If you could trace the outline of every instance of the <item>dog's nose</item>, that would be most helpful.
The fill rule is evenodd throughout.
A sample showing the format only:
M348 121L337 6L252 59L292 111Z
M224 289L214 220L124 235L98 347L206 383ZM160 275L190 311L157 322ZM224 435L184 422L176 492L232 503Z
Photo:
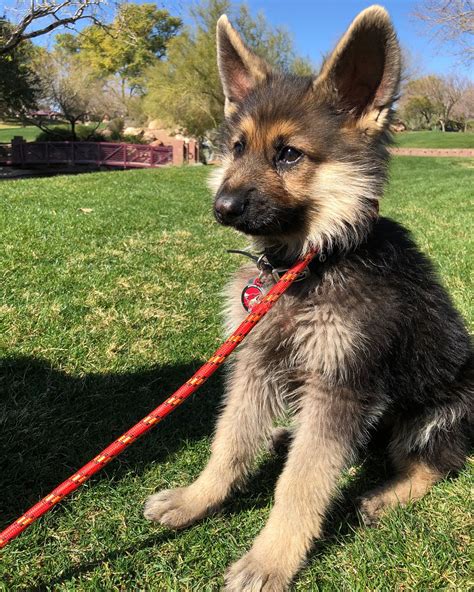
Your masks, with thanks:
M214 206L216 216L219 222L225 223L234 220L243 214L246 206L246 201L244 195L230 194L222 194L217 197Z

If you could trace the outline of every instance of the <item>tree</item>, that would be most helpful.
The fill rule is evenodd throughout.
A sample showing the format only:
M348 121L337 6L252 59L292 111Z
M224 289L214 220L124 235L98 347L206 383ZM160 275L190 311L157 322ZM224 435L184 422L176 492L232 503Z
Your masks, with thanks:
M455 52L467 64L473 63L474 55L473 38L474 30L474 15L473 4L471 0L420 0L412 14L427 25L427 33L439 42Z
M287 30L280 27L271 28L266 21L264 14L260 12L253 18L247 5L241 4L239 9L233 20L235 28L240 31L248 47L263 58L277 69L289 71L292 70L292 66L295 59L295 55L292 39ZM302 62L300 57L298 64Z
M111 24L106 27L95 25L88 26L78 35L65 34L57 36L57 44L63 50L71 54L77 54L81 61L96 72L99 77L114 76L119 82L120 95L123 103L139 89L139 82L145 68L164 56L169 42L176 34L181 26L181 19L171 16L167 10L158 9L154 4L121 4L118 9L116 16Z
M30 67L31 60L35 51L31 42L27 42L17 47L8 54L0 55L0 80L4 81L0 86L0 117L13 117L35 107L38 92L38 78ZM0 19L0 36L8 36L13 26L4 19Z
M404 102L400 109L400 114L408 126L413 129L428 128L431 126L434 117L436 113L436 108L435 106L428 97L422 95L420 96L411 96Z
M426 85L426 95L433 103L436 106L438 119L442 132L446 131L446 126L452 113L453 108L460 99L465 89L465 83L461 78L454 76L446 76L442 77L428 76L424 84Z
M461 97L454 107L452 113L453 117L460 122L463 126L463 131L466 132L468 128L469 121L474 119L474 85L471 83L469 83L463 93Z
M455 76L441 76L429 75L413 80L406 85L404 96L400 104L402 112L408 104L413 109L415 105L429 107L430 112L436 119L440 126L442 131L446 131L446 126L452 114L453 109L460 100L468 85L465 79Z
M41 99L45 105L59 112L62 118L70 124L72 138L76 140L76 126L78 122L87 119L93 120L100 123L106 113L110 115L111 106L107 99L107 95L104 91L104 83L82 64L76 57L59 50L49 53L45 51L36 65L41 85ZM33 120L33 123L45 131L49 131L42 122Z
M144 100L145 113L152 119L157 118L167 125L184 127L191 134L201 136L218 127L223 117L224 98L218 73L216 59L216 43L215 34L217 20L224 13L230 14L242 37L251 49L269 61L275 67L294 71L300 74L308 74L312 68L306 59L296 57L290 35L283 29L270 27L262 14L253 18L244 4L235 9L229 0L205 0L190 9L191 25L169 43L166 60L149 68L146 73L146 94Z
M30 40L53 31L61 27L69 27L83 20L92 20L98 22L98 15L101 5L106 4L100 0L32 0L28 2L17 2L17 7L10 10L9 19L12 23L12 27L0 34L0 55L8 55L25 40ZM17 14L19 18L14 18Z

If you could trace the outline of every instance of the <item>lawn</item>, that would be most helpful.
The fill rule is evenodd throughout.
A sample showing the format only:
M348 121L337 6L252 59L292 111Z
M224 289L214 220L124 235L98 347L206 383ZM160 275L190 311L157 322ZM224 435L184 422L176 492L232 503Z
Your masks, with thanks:
M37 126L22 126L13 124L9 122L1 123L0 121L0 143L9 143L14 136L22 136L27 141L34 141L42 131ZM54 122L48 125L48 129L60 127L69 128L68 123ZM98 129L102 129L105 128L105 124L101 123ZM81 127L83 127L81 123Z
M10 124L0 124L0 143L9 143L14 136L22 136L25 140L30 141L34 141L41 131L35 126L13 126Z
M417 131L413 132L403 132L394 135L395 145L401 148L441 148L448 149L453 148L464 149L474 149L474 132L449 132L443 133L439 131Z
M200 365L220 342L219 308L221 288L242 258L227 254L226 249L243 244L241 237L213 222L205 183L206 167L118 172L3 182L0 196L2 248L0 255L0 437L2 453L0 476L0 529L158 404ZM223 380L219 373L196 395L157 428L1 552L0 590L96 591L101 590L219 591L225 567L247 549L268 515L281 459L263 458L245 491L231 499L222 513L178 534L147 523L142 516L143 499L159 488L188 484L205 465ZM391 512L376 529L360 528L351 500L384 477L383 459L368 459L344 476L341 501L328 518L325 541L319 542L293 588L298 591L470 590L468 556L471 471L436 486L428 496L412 507ZM468 193L472 182L472 163L466 160L398 157L393 164L391 186L381 210L412 227L421 247L433 257L458 306L473 327L472 280Z

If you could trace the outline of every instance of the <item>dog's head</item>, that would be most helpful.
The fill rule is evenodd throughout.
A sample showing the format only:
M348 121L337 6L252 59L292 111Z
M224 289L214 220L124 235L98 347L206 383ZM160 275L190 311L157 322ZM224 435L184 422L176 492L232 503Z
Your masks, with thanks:
M225 121L222 132L222 165L217 171L211 184L216 193L214 208L217 220L254 237L259 247L286 247L288 254L298 254L310 246L347 248L359 242L370 228L385 179L387 158L388 128L400 80L400 50L389 16L383 8L374 6L362 12L353 22L332 53L325 61L319 74L313 77L302 77L276 72L265 62L246 47L225 16L219 19L217 27L218 65L225 96Z

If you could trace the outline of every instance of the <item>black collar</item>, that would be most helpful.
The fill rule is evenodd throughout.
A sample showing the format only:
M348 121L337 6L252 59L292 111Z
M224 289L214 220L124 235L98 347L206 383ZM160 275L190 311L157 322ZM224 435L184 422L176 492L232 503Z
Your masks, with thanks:
M269 250L265 250L261 255L255 255L246 251L229 249L227 253L241 254L253 260L261 273L271 275L276 283L295 263L291 263L287 259L283 259L273 252ZM306 279L311 273L316 274L320 273L322 264L326 261L327 257L326 253L319 253L310 263L306 269L300 275L295 281L297 282Z

